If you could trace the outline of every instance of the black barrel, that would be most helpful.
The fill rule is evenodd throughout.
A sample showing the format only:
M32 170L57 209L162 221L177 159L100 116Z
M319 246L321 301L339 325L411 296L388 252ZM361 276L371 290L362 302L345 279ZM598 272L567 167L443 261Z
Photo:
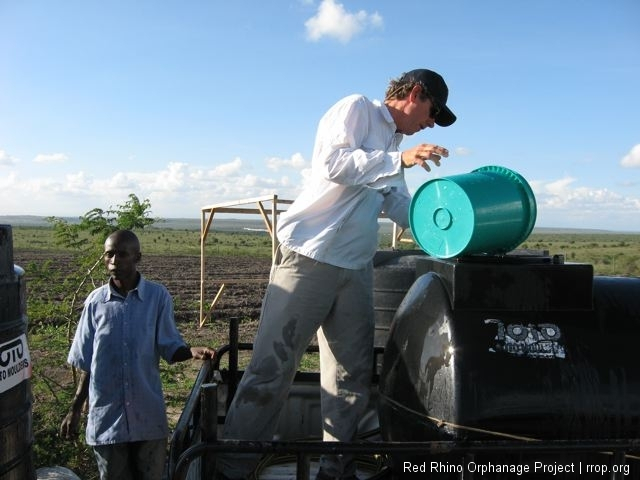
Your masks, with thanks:
M378 250L373 260L374 268L374 279L373 283L374 297L375 331L374 347L384 347L387 341L390 327L396 311L404 297L416 278L416 261L427 256L422 250Z
M384 439L391 441L482 441L521 440L525 442L543 442L547 440L593 441L612 439L637 439L640 434L640 372L637 357L640 328L640 278L593 277L592 265L559 263L548 257L484 257L443 260L427 258L418 262L416 269L417 279L396 312L385 351L380 383L380 420ZM587 457L579 457L576 462L611 465L612 457L597 451ZM462 459L446 457L439 466L453 470L464 463ZM504 462L513 466L529 463L533 469L535 459L512 459ZM633 476L625 478L637 478L638 465L632 465ZM407 461L421 464L419 457Z
M12 226L0 225L0 480L31 480L36 478L33 459L32 406L32 399L30 378L31 374L31 363L26 333L27 324L24 271L13 264Z

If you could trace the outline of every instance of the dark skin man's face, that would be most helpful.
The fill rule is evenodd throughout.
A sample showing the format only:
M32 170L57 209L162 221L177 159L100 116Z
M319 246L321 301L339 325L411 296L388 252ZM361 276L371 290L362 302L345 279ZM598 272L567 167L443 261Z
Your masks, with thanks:
M137 271L137 265L141 257L139 249L135 243L118 238L109 237L105 243L103 259L108 272L116 286L127 291L136 286L138 276Z

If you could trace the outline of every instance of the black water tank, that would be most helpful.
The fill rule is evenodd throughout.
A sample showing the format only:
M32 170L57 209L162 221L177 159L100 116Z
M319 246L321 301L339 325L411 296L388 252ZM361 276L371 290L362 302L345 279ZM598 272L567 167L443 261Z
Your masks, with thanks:
M30 480L36 478L33 462L32 446L33 442L32 425L32 400L30 379L31 373L31 363L26 334L27 324L24 271L13 264L13 248L11 227L7 225L0 225L0 480Z
M375 323L374 347L382 347L386 345L391 324L396 311L404 297L416 278L416 264L418 259L427 257L422 250L380 250L376 252L373 261L374 268L373 291Z
M440 260L429 257L419 261L416 268L418 277L396 312L385 351L380 383L380 420L384 439L390 441L470 440L504 440L514 436L533 440L634 439L640 434L640 370L637 358L640 323L640 278L593 277L592 265L554 263L553 257L488 257Z

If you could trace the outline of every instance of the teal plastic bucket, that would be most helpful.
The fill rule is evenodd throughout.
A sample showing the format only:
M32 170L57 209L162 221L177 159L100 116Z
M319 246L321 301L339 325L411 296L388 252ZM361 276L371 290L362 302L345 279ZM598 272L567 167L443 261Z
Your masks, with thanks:
M449 258L477 254L502 254L514 249L528 237L535 225L537 210L535 197L528 183L520 174L502 166L485 166L466 174L457 175L434 179L423 184L413 196L409 214L410 226L415 240L422 250L434 257Z

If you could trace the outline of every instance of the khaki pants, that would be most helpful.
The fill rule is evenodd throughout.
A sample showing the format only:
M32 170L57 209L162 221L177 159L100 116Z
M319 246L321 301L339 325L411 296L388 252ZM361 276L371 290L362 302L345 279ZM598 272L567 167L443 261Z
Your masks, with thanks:
M317 332L320 354L321 376L321 401L323 436L324 441L350 441L354 439L358 423L368 404L373 362L374 313L373 308L373 275L372 266L359 270L350 270L318 262L281 246L271 271L270 280L263 303L259 328L255 339L252 359L243 376L227 415L223 436L227 439L270 441L279 421L279 415L302 357L313 336ZM217 468L231 478L246 478L259 459L252 455L220 455ZM321 459L321 466L328 474L336 476L352 474L356 471L352 455L337 455Z

